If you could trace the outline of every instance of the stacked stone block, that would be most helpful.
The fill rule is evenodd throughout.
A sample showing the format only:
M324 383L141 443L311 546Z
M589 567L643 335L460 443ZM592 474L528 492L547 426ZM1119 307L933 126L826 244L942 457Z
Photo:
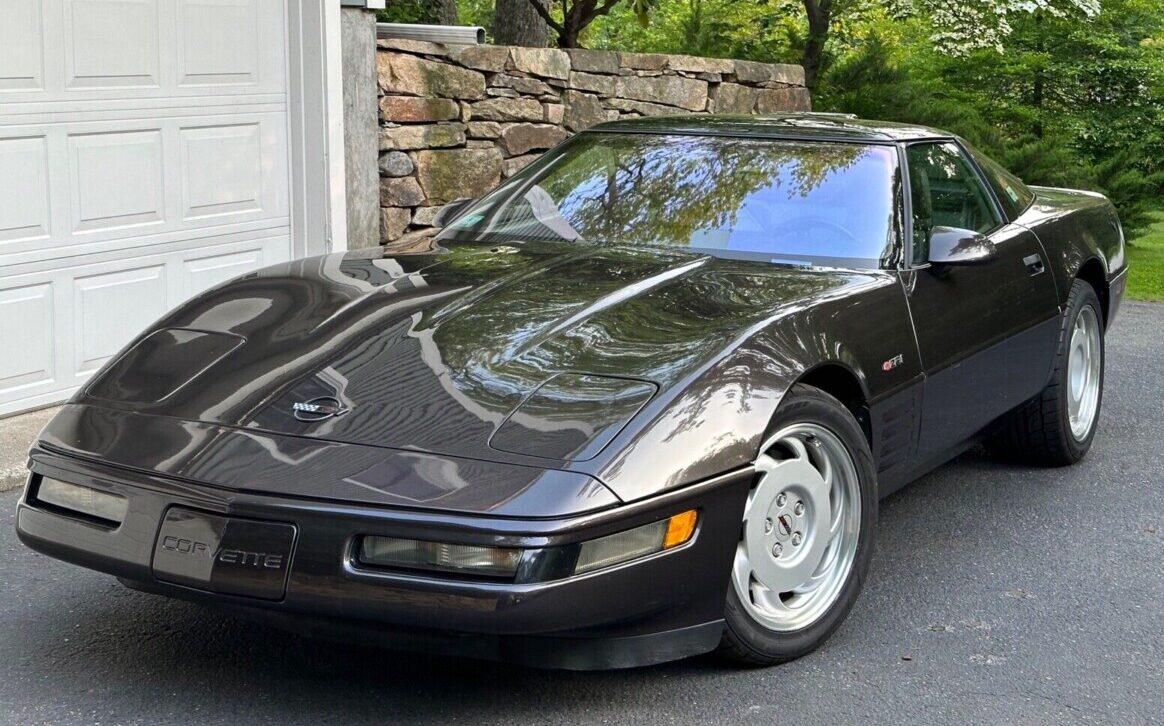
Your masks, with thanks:
M454 46L404 40L380 40L377 61L380 93L381 242L391 242L409 231L429 227L439 206L459 197L478 197L561 141L597 123L619 118L690 113L773 113L809 110L810 102L801 67L689 56L494 46Z

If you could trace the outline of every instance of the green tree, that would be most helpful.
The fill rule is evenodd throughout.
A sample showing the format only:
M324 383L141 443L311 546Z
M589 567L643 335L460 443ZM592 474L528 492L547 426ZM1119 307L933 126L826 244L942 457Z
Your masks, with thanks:
M1093 189L1105 193L1116 203L1126 227L1134 231L1148 223L1148 211L1160 206L1164 168L1164 49L1157 39L1164 34L1164 18L1159 16L1157 0L1105 0L1104 12L1097 16L1037 11L1012 17L1002 53L992 46L953 53L934 47L932 19L917 16L903 21L887 16L866 26L869 36L843 47L814 94L814 105L821 110L843 110L865 116L933 125L959 133L1031 183Z

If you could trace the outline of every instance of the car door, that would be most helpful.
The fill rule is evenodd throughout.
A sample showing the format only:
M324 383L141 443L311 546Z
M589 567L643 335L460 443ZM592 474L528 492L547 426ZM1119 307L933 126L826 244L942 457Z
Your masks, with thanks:
M1035 395L1047 383L1058 333L1058 308L1055 287L1041 243L1028 229L1009 223L975 166L958 143L951 140L913 143L905 147L912 217L911 266L901 273L917 337L925 378L918 450L919 459L940 456L966 440L995 418ZM938 265L928 263L930 230L937 225L965 229L985 234L997 252L992 260L969 265Z

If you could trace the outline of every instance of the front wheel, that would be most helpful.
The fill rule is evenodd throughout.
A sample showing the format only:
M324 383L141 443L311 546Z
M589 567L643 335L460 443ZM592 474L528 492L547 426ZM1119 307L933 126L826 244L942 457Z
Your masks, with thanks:
M725 609L726 628L720 650L733 659L762 666L792 660L817 648L841 624L857 598L869 566L877 508L875 471L865 435L850 412L838 400L815 388L797 384L782 402L755 463L757 475L747 501Z

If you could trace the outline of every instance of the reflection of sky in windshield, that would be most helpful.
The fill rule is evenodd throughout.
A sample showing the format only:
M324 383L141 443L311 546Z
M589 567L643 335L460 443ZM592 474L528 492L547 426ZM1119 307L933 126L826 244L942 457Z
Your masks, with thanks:
M445 231L447 236L482 237L490 241L547 240L586 241L637 246L683 247L720 256L874 266L885 257L892 237L894 153L892 147L836 143L701 136L596 133L582 135L505 184Z

